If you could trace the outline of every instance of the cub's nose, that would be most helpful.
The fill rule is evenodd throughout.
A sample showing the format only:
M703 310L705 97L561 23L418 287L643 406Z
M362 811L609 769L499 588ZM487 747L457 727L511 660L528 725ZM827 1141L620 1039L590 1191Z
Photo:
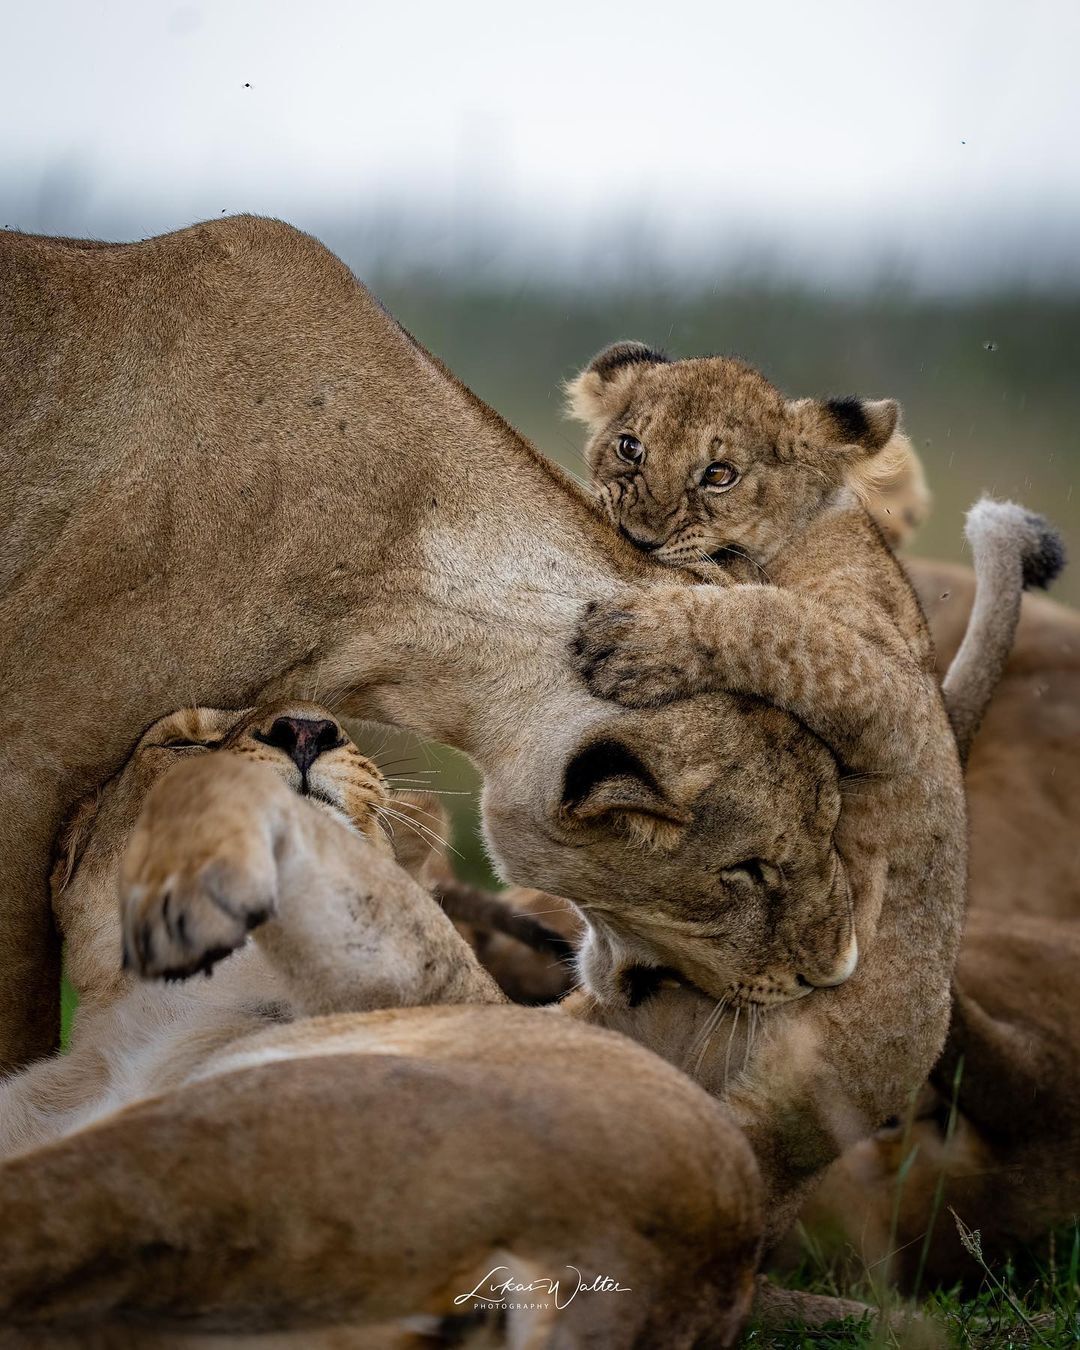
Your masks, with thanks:
M341 745L343 740L340 727L334 720L281 716L272 723L269 732L258 736L264 743L279 749L289 755L303 775L319 756Z

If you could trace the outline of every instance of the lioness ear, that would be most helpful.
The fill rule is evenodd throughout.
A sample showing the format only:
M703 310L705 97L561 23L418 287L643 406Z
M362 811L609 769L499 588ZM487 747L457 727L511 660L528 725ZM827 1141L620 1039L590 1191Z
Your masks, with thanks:
M618 400L642 368L668 363L669 357L639 342L624 341L609 346L596 355L585 369L564 385L568 415L594 429L604 424L613 413Z
M562 805L564 814L575 822L605 821L653 850L668 851L677 844L690 818L666 799L649 770L633 752L615 739L594 742L574 756L565 772Z

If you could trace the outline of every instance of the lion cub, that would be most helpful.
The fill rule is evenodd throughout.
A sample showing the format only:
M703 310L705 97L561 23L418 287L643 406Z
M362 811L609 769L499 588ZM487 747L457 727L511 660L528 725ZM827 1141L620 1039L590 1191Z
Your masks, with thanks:
M760 696L792 713L827 742L850 771L914 775L926 744L945 725L929 630L913 588L866 508L877 486L910 474L917 458L898 427L899 407L893 400L787 400L763 375L740 361L718 357L671 361L639 343L619 343L602 352L568 387L571 410L592 432L587 448L595 491L619 532L663 564L696 571L726 588L649 591L592 609L579 638L581 662L594 692L637 706L654 705L710 689ZM1042 519L1004 504L984 502L969 517L969 534L1025 535L1023 584L1046 586L1064 562L1060 541Z

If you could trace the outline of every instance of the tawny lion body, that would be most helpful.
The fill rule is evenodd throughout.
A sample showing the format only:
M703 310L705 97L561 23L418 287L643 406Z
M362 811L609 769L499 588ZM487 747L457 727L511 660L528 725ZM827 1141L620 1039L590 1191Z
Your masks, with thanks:
M761 1231L760 1184L749 1147L722 1110L688 1079L624 1038L542 1011L509 1007L441 910L395 862L378 821L388 797L379 777L322 709L280 705L249 716L196 709L153 726L121 773L74 819L54 880L57 911L82 999L71 1054L40 1063L0 1085L0 1211L0 1323L35 1345L35 1335L85 1337L94 1345L144 1325L156 1344L189 1344L183 1335L301 1331L319 1345L328 1326L366 1346L365 1329L415 1315L452 1318L474 1312L470 1290L501 1302L491 1285L562 1279L561 1309L509 1315L544 1346L729 1344L749 1306ZM188 975L217 966L213 980L142 984L136 976ZM606 1276L624 1291L579 1292L573 1266L586 1286Z
M613 1150L624 1166L633 1147L641 1168L624 1208L655 1206L658 1183L679 1227L678 1260L707 1261L706 1325L722 1340L745 1312L754 1247L757 1178L743 1146L690 1095L689 1117L678 1075L659 1084L654 1060L625 1064L609 1038L597 1060L589 1031L551 1014L510 1010L444 915L392 860L377 821L388 800L378 775L322 709L278 707L248 716L203 710L177 713L150 729L118 776L77 811L64 834L54 876L54 905L82 1003L72 1055L35 1066L2 1086L0 1190L25 1207L0 1260L10 1319L32 1327L118 1328L135 1314L167 1328L179 1318L247 1331L332 1321L369 1323L419 1310L447 1312L448 1275L507 1247L535 1270L554 1250L535 1235L547 1223L595 1262L598 1251L575 1208L567 1220L573 1239L526 1186L501 1191L475 1172L474 1138L491 1130L499 1157L520 1160L519 1117L565 1098L563 1134L543 1128L564 1177L581 1164L609 1196L621 1186L606 1171ZM716 1038L716 1015L699 991L666 982L620 1012L579 997L565 1011L618 1027L678 1065L718 1096L744 1078L753 1044ZM376 1191L406 1166L381 1254L414 1237L430 1206L431 1158L425 1158L426 1193L414 1193L406 1140L419 1129L431 1154L428 1084L452 1099L464 1079L469 1085L458 1132L440 1108L438 1146L451 1154L462 1136L471 1141L453 1167L433 1171L453 1232L440 1228L412 1283L357 1287L352 1264L371 1270L371 1233L355 1231L356 1188ZM330 1197L310 1178L358 1125L379 1166L335 1177ZM822 1047L812 1008L795 1004L780 1043L805 1057L806 1088L820 1069ZM704 1232L678 1208L685 1184L700 1188L699 1162L719 1203L725 1236ZM148 976L187 976L229 957L216 981L169 990L138 985L115 964L121 944L127 965ZM259 1260L222 1258L219 1216L233 1204L252 1212L237 1241ZM788 1064L762 1097L785 1112L806 1108ZM252 1165L230 1168L229 1136L239 1130L261 1141ZM675 1104L687 1135L671 1177L648 1151L658 1145L669 1163L677 1133L666 1114ZM283 1226L255 1195L269 1169L290 1216ZM193 1170L175 1178L155 1175L152 1161L168 1148L184 1154ZM603 1252L632 1265L607 1206ZM791 1204L768 1154L777 1232ZM1007 651L982 630L979 665L999 669ZM176 1246L215 1255L212 1271L189 1255L183 1281L174 1270ZM331 1251L307 1242L343 1204ZM494 1103L477 1087L475 1072L490 1059L511 1075L490 1075ZM120 1152L124 1164L99 1195L101 1161ZM487 1006L372 1013L364 1010L436 1003ZM60 1240L49 1224L62 1188L66 1226ZM656 1295L668 1344L678 1332L660 1292ZM1005 613L1019 600L1016 584L994 596ZM277 1294L272 1302L254 1292L272 1271ZM154 1265L132 1258L147 1247L163 1246ZM275 1129L254 1129L272 1099ZM97 1274L88 1287L72 1274L88 1262ZM113 905L121 859L122 928ZM510 1225L499 1196L527 1218ZM410 850L415 869L429 871L424 851ZM838 1138L861 1125L834 1120ZM626 1111L634 1112L635 1131L624 1139ZM644 1332L630 1317L627 1344ZM998 584L1017 572L990 569ZM841 1112L859 1089L833 1102ZM799 1013L810 1035L800 1048Z
M972 906L1001 913L1080 919L1080 853L1074 845L1080 796L1080 614L1040 594L1024 597L1015 644L973 747L965 775L971 830L969 892ZM906 563L933 630L939 672L943 674L959 647L972 605L975 581L970 569L913 558Z
M90 245L0 234L0 557L2 657L6 718L0 750L4 786L0 830L0 1067L12 1067L56 1044L59 948L47 914L47 850L67 808L117 766L142 728L181 703L237 706L268 698L317 694L340 712L406 725L470 753L484 772L494 845L514 879L526 883L553 850L586 859L599 846L647 881L652 864L609 820L566 818L561 793L566 765L599 721L626 726L645 765L670 731L650 715L623 715L587 695L566 654L582 605L625 584L649 584L658 571L612 534L578 486L540 456L403 331L327 249L282 223L239 216L131 245ZM682 811L696 767L664 747L664 762L648 768L661 787L677 778Z
M595 607L578 636L581 666L594 692L636 707L657 706L711 689L762 698L792 714L830 746L842 767L843 807L834 820L833 855L837 907L846 899L853 937L850 961L822 980L789 938L789 974L805 986L840 985L812 993L816 1016L790 1017L790 1035L769 1034L729 1098L755 1146L774 1201L789 1196L835 1152L847 1109L870 1123L896 1113L929 1071L944 1044L965 897L967 835L959 750L965 755L1012 640L1023 580L1047 582L1061 566L1060 543L1045 522L1007 504L980 502L968 516L968 535L981 549L989 581L998 565L1009 573L977 603L968 646L946 678L948 714L937 682L929 630L909 581L859 499L880 456L892 453L899 409L889 402L787 400L756 371L720 357L671 362L639 344L619 344L601 353L571 387L574 412L589 424L594 483L618 529L671 567L694 563L721 584L629 595ZM763 853L742 866L750 877L731 889L731 906L762 905L782 923L821 929L821 918L807 911L805 875ZM981 627L1005 592L1011 596L997 659L982 682L973 655L985 642ZM639 924L637 908L630 906L602 917L620 933ZM802 1110L784 1115L776 1094L803 1099ZM891 982L898 965L905 971L901 987Z
M945 1052L913 1107L884 1129L853 1146L829 1171L800 1218L820 1256L852 1261L859 1273L868 1269L912 1292L956 1283L981 1284L985 1273L962 1244L953 1215L981 1236L982 1252L994 1268L1007 1258L1040 1247L1053 1228L1072 1222L1080 1207L1080 1076L1075 1049L1080 1036L1080 1001L1075 974L1080 957L1080 927L1073 921L976 911L968 916L956 974L956 997Z

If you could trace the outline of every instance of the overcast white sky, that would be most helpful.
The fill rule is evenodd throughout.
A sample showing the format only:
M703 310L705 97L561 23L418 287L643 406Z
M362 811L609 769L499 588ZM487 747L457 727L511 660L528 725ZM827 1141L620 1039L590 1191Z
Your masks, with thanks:
M392 209L405 220L497 220L513 229L517 257L557 257L616 233L665 254L775 247L797 263L837 266L860 257L894 258L932 280L948 280L953 270L1080 271L1074 242L1080 225L1080 4L1073 0L736 0L535 0L381 0L378 4L325 0L30 0L5 8L0 113L0 223L49 230L145 233L232 210L255 209L313 225Z

